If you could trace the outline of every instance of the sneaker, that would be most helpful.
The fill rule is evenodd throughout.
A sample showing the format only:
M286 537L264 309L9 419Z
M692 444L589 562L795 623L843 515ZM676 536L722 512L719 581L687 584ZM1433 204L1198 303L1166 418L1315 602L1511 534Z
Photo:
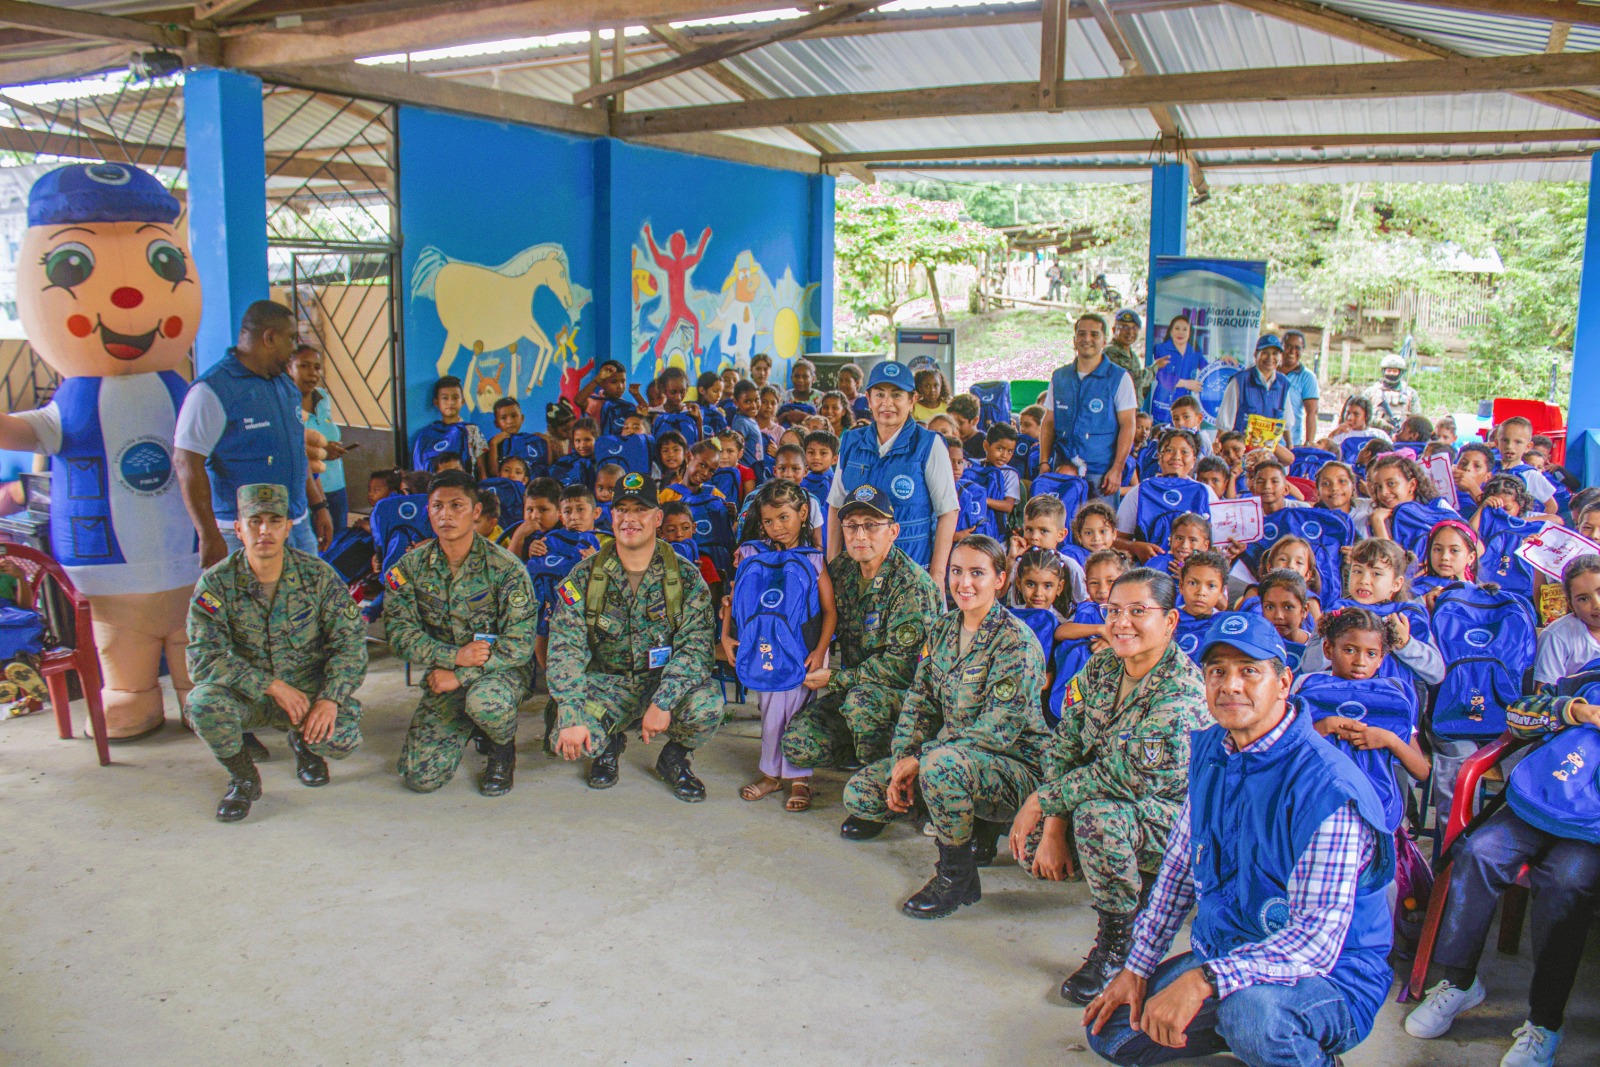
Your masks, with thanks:
M1459 989L1448 981L1441 981L1427 991L1425 999L1404 1021L1405 1030L1413 1037L1428 1039L1440 1037L1448 1031L1457 1015L1482 1003L1487 993L1479 978L1475 977L1471 986L1464 990Z
M1513 1033L1513 1044L1500 1061L1501 1067L1552 1067L1562 1037L1561 1030L1553 1031L1526 1022Z

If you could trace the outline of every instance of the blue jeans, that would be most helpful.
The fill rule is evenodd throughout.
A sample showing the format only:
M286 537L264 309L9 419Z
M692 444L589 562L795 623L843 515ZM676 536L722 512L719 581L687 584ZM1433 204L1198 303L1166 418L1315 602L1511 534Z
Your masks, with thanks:
M318 548L310 517L303 521L292 526L288 546L318 556ZM237 537L231 527L225 527L219 529L230 553L243 548L242 543Z
M1175 1049L1160 1045L1128 1025L1128 1008L1120 1007L1097 1035L1088 1035L1089 1046L1102 1058L1124 1067L1158 1064L1228 1052L1252 1067L1326 1067L1335 1055L1355 1046L1364 1035L1357 1033L1342 992L1327 978L1313 977L1288 985L1253 985L1237 991L1221 1001L1208 997L1186 1030L1186 1047ZM1184 973L1200 966L1203 961L1190 952L1163 961L1150 978L1146 1002Z

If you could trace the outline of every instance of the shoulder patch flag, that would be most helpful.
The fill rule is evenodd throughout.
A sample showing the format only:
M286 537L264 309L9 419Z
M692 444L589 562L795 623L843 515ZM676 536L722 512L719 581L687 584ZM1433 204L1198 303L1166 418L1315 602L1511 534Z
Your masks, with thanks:
M222 607L222 603L215 595L209 592L201 592L194 599L194 603L209 614L214 616Z
M567 580L557 590L565 606L572 606L580 600L582 595L574 582Z
M385 583L390 590L397 591L407 584L407 578L400 572L398 565L389 569L385 576Z

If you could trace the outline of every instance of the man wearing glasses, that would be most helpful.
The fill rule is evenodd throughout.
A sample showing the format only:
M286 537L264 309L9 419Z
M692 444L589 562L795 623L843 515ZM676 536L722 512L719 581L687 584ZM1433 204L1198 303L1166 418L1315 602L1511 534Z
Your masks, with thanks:
M426 671L421 684L425 693L411 722L397 765L407 787L422 793L437 790L454 776L467 743L475 739L488 760L478 788L484 796L501 796L513 787L517 709L528 694L536 618L530 580L522 561L474 532L481 509L474 480L462 470L436 473L429 485L428 512L436 540L421 543L386 572L385 626L389 645L396 655Z
M858 486L834 512L844 550L828 564L837 610L835 665L809 673L803 684L819 695L794 716L783 736L784 754L790 763L803 768L834 766L851 769L888 757L894 726L933 621L942 613L942 594L929 573L895 545L900 530L891 496L872 484ZM840 833L851 838L853 822L847 819Z

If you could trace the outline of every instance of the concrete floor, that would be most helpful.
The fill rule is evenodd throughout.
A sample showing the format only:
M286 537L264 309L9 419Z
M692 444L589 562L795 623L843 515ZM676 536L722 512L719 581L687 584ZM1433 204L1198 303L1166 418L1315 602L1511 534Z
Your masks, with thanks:
M911 921L896 906L932 873L932 842L902 827L863 846L838 840L840 775L824 775L811 813L787 815L776 798L747 805L735 793L755 770L758 724L745 718L730 724L697 762L711 799L683 806L648 771L656 750L631 742L619 785L605 794L586 790L577 767L547 760L525 740L515 792L495 801L477 795L475 753L452 784L430 797L406 792L392 766L412 706L393 661L377 661L364 691L366 743L320 791L299 787L281 735L264 736L275 758L263 768L266 794L245 824L223 826L211 818L225 778L198 741L174 724L147 742L114 748L114 766L98 768L89 741L59 741L48 713L0 723L0 1064L257 1064L285 1059L311 1064L1006 1064L1092 1064L1073 1009L1054 990L1092 941L1093 923L1082 884L1035 884L1009 864L984 872L984 902L938 923ZM1400 1031L1401 1011L1392 1004L1348 1065L1495 1065L1521 1015L1529 964L1489 954L1490 1000L1440 1042L1415 1042ZM1600 1063L1600 1022L1592 957L1570 1014L1563 1064Z

